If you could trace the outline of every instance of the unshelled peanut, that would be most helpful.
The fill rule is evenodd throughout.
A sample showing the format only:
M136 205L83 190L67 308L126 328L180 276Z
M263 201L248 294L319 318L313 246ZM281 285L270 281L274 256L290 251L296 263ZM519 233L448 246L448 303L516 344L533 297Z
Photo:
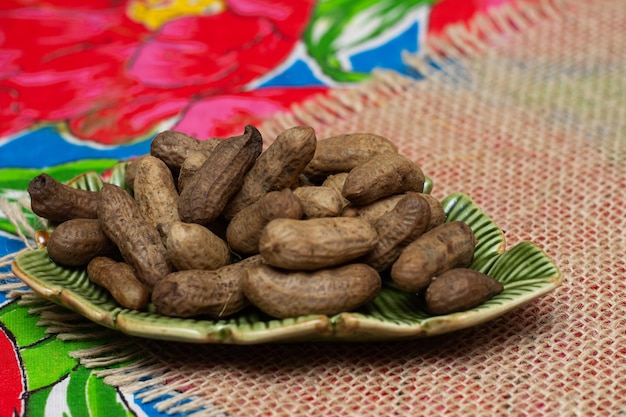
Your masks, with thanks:
M311 270L330 267L351 261L365 254L375 246L378 240L378 235L375 228L368 221L357 218L348 218L329 217L302 220L284 219L274 219L264 228L259 241L259 252L267 263L276 267L294 270Z
M315 314L333 315L345 311L351 311L372 300L377 296L381 288L381 279L377 271L367 265L355 263L333 268L306 272L302 271L289 271L276 268L263 264L258 264L247 269L246 274L242 281L242 289L247 299L266 314L279 318L284 318Z

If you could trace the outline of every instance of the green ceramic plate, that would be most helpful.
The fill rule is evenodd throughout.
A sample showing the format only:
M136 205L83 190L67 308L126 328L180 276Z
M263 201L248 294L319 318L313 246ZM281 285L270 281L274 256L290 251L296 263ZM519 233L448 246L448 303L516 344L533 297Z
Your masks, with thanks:
M474 230L479 242L476 248L474 261L471 267L491 275L504 284L504 291L478 307L464 312L438 316L428 315L417 295L403 292L386 286L375 300L357 311L341 313L331 317L316 315L279 320L266 316L252 307L235 316L221 320L169 318L152 312L138 312L120 307L106 291L90 282L84 269L69 269L58 266L50 260L45 249L34 250L18 255L13 264L13 273L43 297L77 312L95 323L138 337L198 343L256 344L274 342L317 341L375 341L413 339L446 333L484 323L523 305L549 292L561 284L562 278L560 271L543 251L530 242L523 242L506 251L504 237L500 229L464 193L454 193L442 201L448 221L463 220ZM96 173L86 173L71 182L74 187L98 191L103 184ZM123 186L123 175L126 165L119 165L113 169L109 181Z

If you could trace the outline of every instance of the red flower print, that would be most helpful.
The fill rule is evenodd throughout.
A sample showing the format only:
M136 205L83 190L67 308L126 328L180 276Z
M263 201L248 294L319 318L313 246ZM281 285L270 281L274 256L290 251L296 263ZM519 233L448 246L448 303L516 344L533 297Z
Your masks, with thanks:
M284 0L234 0L226 1L144 0L80 2L76 0L66 0L23 2L12 0L3 3L0 23L0 136L10 135L40 122L54 123L64 121L76 137L108 144L122 143L154 132L160 122L179 115L198 99L242 92L246 85L274 68L288 56L303 31L314 3L310 0L295 2Z
M0 325L0 391L2 395L0 402L0 416L21 416L24 411L24 405L25 381L20 362L18 350L5 329Z

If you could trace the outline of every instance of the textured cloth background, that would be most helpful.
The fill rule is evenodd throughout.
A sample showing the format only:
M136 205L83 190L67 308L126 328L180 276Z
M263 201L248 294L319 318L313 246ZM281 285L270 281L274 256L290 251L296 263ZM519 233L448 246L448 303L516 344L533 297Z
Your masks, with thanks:
M418 161L435 183L433 194L439 198L457 190L466 192L504 229L509 247L523 239L535 242L552 257L565 275L564 285L546 297L483 326L440 337L412 342L360 345L268 346L255 349L209 348L211 377L222 382L219 389L208 383L207 390L228 391L230 400L218 400L240 416L254 410L273 415L289 415L289 406L314 415L516 415L521 416L626 415L626 71L626 2L621 0L542 2L538 7L504 8L488 18L479 18L468 31L458 28L451 34L455 44L433 44L430 56L413 59L415 66L429 75L419 83L390 76L383 81L390 91L383 89L349 97L342 93L343 107L332 100L308 105L266 127L271 134L296 123L314 125L320 138L339 132L369 131L394 139L402 152ZM430 71L425 63L434 61L443 71Z
M626 184L626 4L623 0L546 1L537 4L499 10L474 22L470 29L456 28L448 34L453 43L432 42L430 54L408 60L426 76L421 82L383 72L374 83L348 91L338 91L294 109L292 114L279 116L261 126L267 140L294 124L311 124L320 138L339 133L366 131L388 136L434 180L434 196L441 198L454 191L465 191L505 232L509 248L521 240L532 240L551 256L564 274L564 284L549 295L484 325L433 338L406 342L355 344L301 344L248 346L192 345L146 340L127 340L141 360L134 367L101 371L107 382L137 392L150 384L150 378L166 382L166 390L178 389L189 401L186 406L193 410L195 404L216 404L201 415L224 413L234 416L373 416L396 415L626 416L626 227L624 199Z

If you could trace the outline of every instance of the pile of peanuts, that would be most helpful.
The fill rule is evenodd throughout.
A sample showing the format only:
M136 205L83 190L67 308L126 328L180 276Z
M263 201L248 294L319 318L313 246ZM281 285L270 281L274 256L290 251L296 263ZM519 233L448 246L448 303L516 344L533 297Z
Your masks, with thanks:
M162 131L151 142L150 153L133 160L126 169L125 180L132 193L114 184L104 184L99 192L76 189L57 181L45 173L33 178L28 187L33 212L56 225L45 246L51 260L65 267L86 267L89 279L106 289L123 308L145 310L151 303L159 314L175 317L228 317L252 305L272 317L285 318L313 314L331 315L354 310L373 300L380 293L384 279L399 290L422 294L430 314L445 314L472 308L502 291L502 285L491 277L467 268L473 259L476 240L471 228L461 221L447 222L441 203L424 191L425 176L417 164L399 153L397 147L385 137L369 133L349 133L318 140L312 127L298 126L282 131L264 151L261 133L249 124L242 135L221 139L200 140L177 131Z

